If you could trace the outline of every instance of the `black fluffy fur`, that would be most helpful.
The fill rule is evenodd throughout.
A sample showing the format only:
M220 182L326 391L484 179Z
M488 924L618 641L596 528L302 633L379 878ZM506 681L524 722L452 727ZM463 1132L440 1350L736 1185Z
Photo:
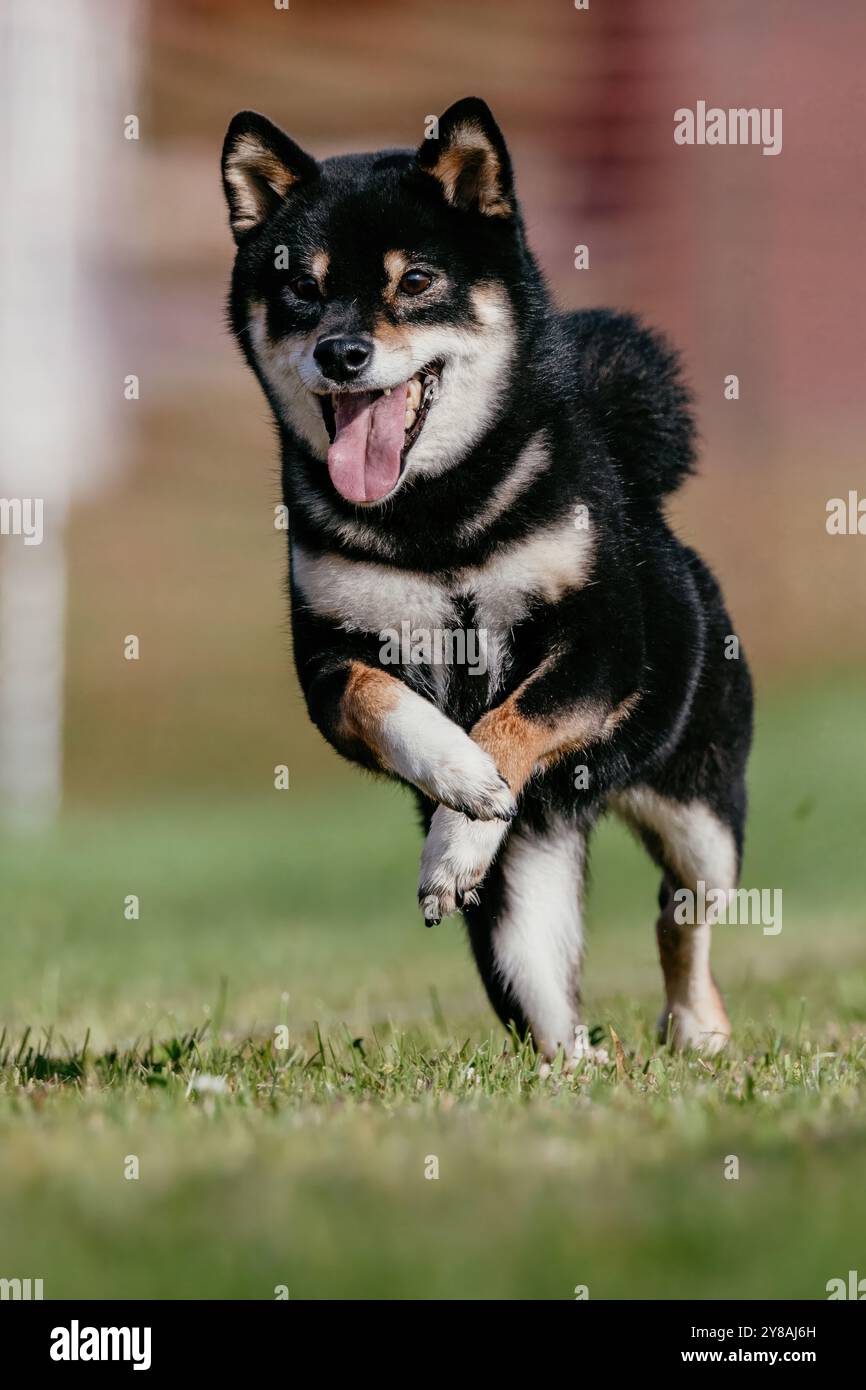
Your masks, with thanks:
M604 310L559 313L527 244L505 145L483 102L459 105L489 133L499 159L499 188L511 215L490 217L473 208L471 179L460 206L448 205L431 171L437 142L422 142L421 150L338 157L316 164L265 122L257 128L301 174L258 226L240 236L229 305L232 327L273 408L280 435L283 485L293 539L306 549L440 577L487 562L507 545L588 507L596 552L590 582L550 604L536 603L510 634L510 666L499 690L455 667L443 698L444 713L465 730L527 681L519 710L527 720L556 718L580 701L597 701L611 709L633 696L638 704L611 737L589 745L577 759L589 769L589 789L575 789L572 757L530 780L519 799L519 823L543 828L555 813L588 830L616 793L640 783L678 802L703 801L731 831L742 854L746 801L744 774L751 734L751 689L746 660L726 658L725 641L734 631L715 578L700 557L672 533L662 503L694 471L695 433L689 397L672 348L633 316ZM295 431L257 356L248 330L252 303L264 300L271 339L316 332L371 333L383 310L381 265L385 251L409 245L449 272L449 294L426 307L421 296L392 316L401 326L473 323L470 291L481 282L503 288L514 320L514 352L498 389L494 419L461 461L437 477L413 477L410 463L403 483L382 506L359 509L336 493L321 457ZM372 752L340 733L340 707L350 660L379 665L379 634L344 630L340 623L315 613L293 589L294 658L312 720L342 754L375 769ZM495 865L466 915L475 954L493 1004L503 1019L523 1023L518 1005L498 978L490 957L490 934L503 888ZM542 431L551 462L495 522L463 537L457 522L478 515L531 438ZM287 272L274 269L274 246L287 244L291 266L323 247L329 255L329 291L321 303L303 304L287 291ZM643 838L670 882L675 877L664 845L647 830ZM407 666L389 671L418 692L430 691L424 673ZM388 554L338 527L359 521L379 538ZM233 121L225 144L229 153L254 119L246 112ZM555 659L540 679L528 680L552 654ZM420 795L425 825L436 807Z

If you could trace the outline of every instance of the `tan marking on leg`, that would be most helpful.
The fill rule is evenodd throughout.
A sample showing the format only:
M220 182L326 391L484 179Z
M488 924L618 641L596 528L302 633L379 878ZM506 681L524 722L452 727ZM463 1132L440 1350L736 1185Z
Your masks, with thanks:
M396 707L403 689L400 682L379 669L367 667L359 662L350 662L349 676L341 702L341 726L339 732L343 737L362 742L373 752L380 764L385 765L381 739L382 724L385 716Z
M396 678L360 662L351 662L337 731L338 738L356 745L360 743L373 753L379 766L413 784L435 801L465 815L482 819L510 820L515 811L514 798L491 757L432 702L421 697Z
M542 757L541 766L546 769L566 757L584 751L590 741L603 741L609 739L622 722L630 715L640 699L639 693L635 692L606 714L602 708L585 707L582 718L576 714L566 721L561 728L564 741Z
M708 1052L720 1051L730 1034L730 1024L710 967L711 922L677 922L675 892L685 888L695 895L699 881L709 890L735 888L738 875L737 852L732 833L704 801L679 802L639 784L614 798L611 806L633 830L650 832L660 842L660 856L666 868L666 882L670 896L656 923L656 933L665 986L665 1005L659 1020L659 1036L677 1046L692 1046Z
M472 736L493 758L501 774L506 780L514 793L518 793L529 779L546 750L548 730L544 725L527 720L516 708L516 696L512 695L499 706L482 717L472 730Z
M664 976L666 1001L659 1023L659 1038L677 1047L690 1046L713 1054L723 1048L730 1035L731 1027L721 995L710 968L711 925L705 923L692 925L677 923L674 918L675 904L672 891L669 902L657 920L656 931L660 960Z
M526 687L527 682L499 706L482 717L472 730L472 736L493 758L516 796L536 770L551 767L563 757L586 748L589 743L609 736L631 711L639 698L637 694L631 695L612 711L599 704L584 703L574 707L559 718L547 720L531 720L520 714L516 704Z
M610 711L605 720L602 731L602 738L608 738L635 709L640 699L640 692L633 692Z

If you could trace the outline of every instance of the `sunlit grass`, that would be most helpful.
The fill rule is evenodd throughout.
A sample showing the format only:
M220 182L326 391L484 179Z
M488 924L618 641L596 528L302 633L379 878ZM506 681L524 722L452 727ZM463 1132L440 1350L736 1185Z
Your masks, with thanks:
M495 1027L456 920L426 932L413 901L419 837L410 804L398 791L349 780L328 791L235 804L136 806L114 816L77 814L49 837L0 844L0 909L4 926L0 989L0 1277L43 1278L47 1297L270 1297L284 1284L293 1298L562 1298L584 1283L593 1298L824 1298L827 1280L862 1267L866 1248L866 955L861 844L866 763L858 690L843 684L764 705L752 781L752 824L745 882L784 892L784 930L776 937L746 926L717 930L714 957L735 1030L730 1052L716 1059L667 1053L651 1032L661 995L652 929L656 873L621 830L604 830L593 855L584 1018L610 1059L543 1076L534 1052ZM139 920L123 917L127 894L140 896Z

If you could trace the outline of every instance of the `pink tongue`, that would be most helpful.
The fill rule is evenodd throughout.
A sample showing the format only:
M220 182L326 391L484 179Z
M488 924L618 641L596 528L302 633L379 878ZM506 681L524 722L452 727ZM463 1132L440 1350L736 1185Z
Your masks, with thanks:
M347 500L353 502L376 501L386 496L396 484L400 471L400 455L404 444L406 402L408 383L402 383L388 393L341 393L334 398L336 433L328 452L328 469L335 488Z

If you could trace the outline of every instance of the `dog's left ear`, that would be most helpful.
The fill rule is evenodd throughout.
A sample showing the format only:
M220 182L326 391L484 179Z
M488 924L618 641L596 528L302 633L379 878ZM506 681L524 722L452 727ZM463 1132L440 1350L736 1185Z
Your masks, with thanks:
M469 97L452 104L438 120L430 136L422 142L417 153L417 166L439 182L446 201L455 207L493 217L509 218L514 210L514 192L512 168L505 141L486 103L479 98Z

